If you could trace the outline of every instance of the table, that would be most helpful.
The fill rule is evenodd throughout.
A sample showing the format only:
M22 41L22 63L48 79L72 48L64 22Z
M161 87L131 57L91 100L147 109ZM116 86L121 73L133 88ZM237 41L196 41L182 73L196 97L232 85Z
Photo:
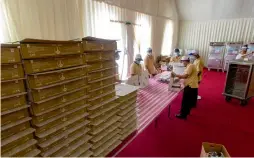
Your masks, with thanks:
M168 91L168 84L159 82L157 80L159 76L158 75L154 77L149 79L149 85L143 89L139 89L137 100L137 104L138 122L138 127L137 131L134 136L127 141L123 147L116 152L114 156L115 156L122 150L133 140L153 121L155 121L157 127L158 122L158 118L164 109L168 107L169 109L168 115L170 118L170 103L177 97L180 92L181 91L173 91L175 92Z

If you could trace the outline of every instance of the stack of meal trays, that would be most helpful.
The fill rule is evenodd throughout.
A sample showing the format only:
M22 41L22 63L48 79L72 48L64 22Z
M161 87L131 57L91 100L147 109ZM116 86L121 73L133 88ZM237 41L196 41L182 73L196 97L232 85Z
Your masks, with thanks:
M119 121L120 125L121 124L119 127L121 131L119 133L121 136L121 140L125 140L126 138L137 130L137 102L137 93L138 87L124 84L120 84L116 85L116 94L119 98L116 101L116 103L120 103L118 116L122 117L121 118Z
M40 156L47 157L51 156L56 157L68 157L89 156L91 155L89 139L92 137L87 134L90 130L87 126L89 122L87 119L88 114L87 111L87 74L86 76L87 67L85 64L83 53L82 43L77 41L54 41L30 39L21 40L21 53L26 76L27 80L29 100L31 104L30 111L32 115L32 125L35 129L35 136L38 141L37 145L41 151Z
M32 157L37 156L40 152L36 146L37 141L34 138L33 134L36 130L31 127L30 122L31 118L29 114L26 94L27 94L25 86L24 77L24 73L22 65L20 56L19 45L2 44L1 47L1 110L1 156L6 157Z
M89 38L83 38L83 44L85 59L88 65L87 72L88 70L88 84L89 86L88 91L89 97L88 101L90 106L88 107L88 111L89 115L88 118L90 122L89 127L92 129L89 133L92 137L90 141L92 145L91 149L94 157L99 157L108 155L114 149L121 143L119 134L120 130L119 128L120 124L118 120L122 117L116 116L119 111L119 104L115 103L116 98L117 99L115 91L115 78L116 80L115 71L115 59L116 41L110 40L106 40L87 37Z

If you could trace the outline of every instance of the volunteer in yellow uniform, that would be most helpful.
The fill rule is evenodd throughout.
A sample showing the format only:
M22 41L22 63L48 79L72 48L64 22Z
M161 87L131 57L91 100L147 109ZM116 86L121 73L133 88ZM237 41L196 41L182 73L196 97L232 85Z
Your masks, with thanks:
M196 66L197 71L198 75L198 79L199 83L201 82L203 73L204 63L198 52L195 52L190 55L193 55L195 59L193 64ZM198 95L198 99L201 99L201 96Z
M181 60L180 50L177 48L174 50L174 55L170 60L170 62L180 62Z
M172 77L177 77L180 79L184 79L184 89L181 108L180 114L177 114L176 117L180 119L187 119L187 117L190 113L191 108L195 107L197 102L198 84L198 80L197 71L195 65L190 63L190 59L186 56L182 56L181 61L184 65L186 67L183 75L175 74L174 72L170 73L172 74Z
M146 58L145 56L144 62L146 70L148 70L148 73L153 76L155 76L157 73L154 63L154 56L152 54L152 49L150 48L148 48Z
M141 75L143 70L142 71L142 66L140 62L143 61L143 60L140 54L137 54L135 58L135 60L131 65L130 69L130 73L132 76L137 75Z
M194 53L193 52L193 56L195 57L194 63L193 63L196 67L198 75L198 79L200 83L201 82L203 73L204 63L198 52Z

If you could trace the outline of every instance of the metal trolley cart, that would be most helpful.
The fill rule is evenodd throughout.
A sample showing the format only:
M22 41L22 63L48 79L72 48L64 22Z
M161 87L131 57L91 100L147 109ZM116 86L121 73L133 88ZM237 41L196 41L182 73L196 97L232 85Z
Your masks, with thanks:
M235 98L240 99L240 104L244 106L245 105L247 105L249 99L254 96L254 62L252 61L235 60L230 62L227 74L225 87L223 95L225 95L225 99L228 103L231 99L231 98Z
M229 62L236 59L236 57L238 54L243 44L243 42L229 42L231 43L227 43L226 48L227 50L224 56L224 60L223 71L227 71Z
M217 71L222 70L223 72L223 59L225 44L224 42L210 42L210 49L208 57L208 70L210 71L212 69L217 69Z

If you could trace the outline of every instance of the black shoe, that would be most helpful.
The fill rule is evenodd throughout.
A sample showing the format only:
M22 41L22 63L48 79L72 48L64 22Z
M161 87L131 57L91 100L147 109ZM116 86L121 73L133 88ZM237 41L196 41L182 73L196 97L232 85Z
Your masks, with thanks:
M186 114L189 115L191 115L191 113ZM179 113L182 111L180 110L179 110ZM179 115L180 115L180 114L179 114Z
M182 119L186 120L187 118L188 117L181 114L176 114L175 116L180 119Z

